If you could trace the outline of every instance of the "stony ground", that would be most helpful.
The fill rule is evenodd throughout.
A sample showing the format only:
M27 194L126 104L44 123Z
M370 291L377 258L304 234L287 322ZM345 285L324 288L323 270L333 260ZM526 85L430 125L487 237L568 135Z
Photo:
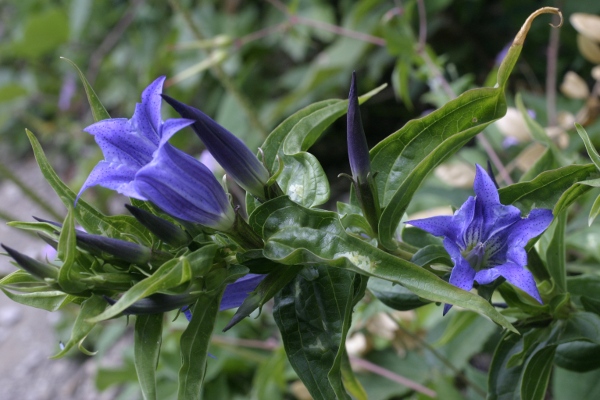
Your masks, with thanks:
M106 400L115 398L118 393L114 390L108 390L99 394L94 385L94 377L98 361L90 357L65 358L51 361L49 357L58 351L58 341L53 326L61 316L57 313L53 313L24 306L13 302L0 291L0 399L37 400L68 400L95 399ZM32 220L31 216L50 217L35 204L28 200L12 182L2 179L0 183L0 209L22 220ZM44 246L41 240L0 223L0 242L31 256L40 256ZM64 209L45 181L33 161L29 161L14 168L21 178L40 194L53 194L46 196L57 211ZM0 256L0 278L16 269L6 256ZM118 358L119 354L111 355ZM65 341L69 338L59 338Z

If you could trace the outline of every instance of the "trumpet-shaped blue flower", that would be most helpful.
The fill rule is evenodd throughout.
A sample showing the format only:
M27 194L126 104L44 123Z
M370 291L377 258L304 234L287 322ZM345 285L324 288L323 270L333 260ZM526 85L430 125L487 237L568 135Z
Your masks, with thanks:
M178 101L168 96L161 96L183 117L193 120L192 128L212 155L228 174L243 188L254 196L262 200L266 200L265 187L269 178L269 172L247 146L238 138L201 111Z
M470 197L453 216L440 216L406 222L437 236L444 236L443 244L455 264L450 277L450 283L464 290L471 290L475 280L481 285L490 284L499 277L503 277L511 284L523 290L542 304L542 301L532 274L524 268L527 263L527 255L524 247L529 240L541 234L549 225L553 218L551 210L545 209L533 209L526 218L522 218L520 210L513 206L505 206L500 203L498 191L492 180L484 169L477 165L474 187L476 197ZM451 305L445 305L444 314L448 311Z
M161 116L161 94L165 77L159 77L142 92L142 103L138 103L132 119L117 118L100 121L86 128L85 132L93 134L105 157L92 171L78 194L77 198L89 187L99 185L112 189L129 197L150 201L172 216L184 220L205 225L220 230L227 231L234 225L234 212L222 187L209 169L192 157L168 144L168 140L181 129L195 122L187 119L170 119L163 122Z

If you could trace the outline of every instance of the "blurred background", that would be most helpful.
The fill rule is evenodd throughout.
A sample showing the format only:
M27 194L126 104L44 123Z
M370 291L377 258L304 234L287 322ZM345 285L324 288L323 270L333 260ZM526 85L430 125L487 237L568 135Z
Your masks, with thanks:
M164 92L205 112L256 149L275 126L292 113L315 101L347 97L352 70L357 72L360 94L386 83L388 87L360 108L368 142L371 147L409 121L433 110L469 88L494 85L499 60L529 14L543 6L560 7L566 20L560 30L547 27L555 19L546 15L535 21L510 83L509 105L514 107L514 95L519 91L528 111L567 154L577 154L583 146L571 129L575 120L585 125L596 146L600 145L599 102L600 28L597 21L573 13L600 14L599 1L467 0L387 1L365 0L239 1L0 0L0 220L31 220L33 215L61 221L66 212L37 169L24 129L34 132L59 176L76 191L102 156L92 137L82 130L94 121L75 67L60 58L68 58L79 66L112 117L130 118L144 88L160 74L169 77ZM372 399L429 398L432 390L444 390L448 398L482 398L486 370L500 331L475 313L457 312L444 319L434 304L409 312L394 311L369 296L358 307L348 346L361 381ZM132 362L131 329L121 320L109 323L86 340L86 348L99 352L94 358L75 352L67 359L47 360L58 351L59 341L66 341L77 309L54 314L21 306L0 293L0 398L30 399L140 398ZM287 362L268 309L257 318L247 320L226 334L217 333L211 351L205 397L212 399L308 399L307 394ZM419 193L408 212L414 214L460 205L471 192L475 162L493 161L502 185L518 180L541 154L517 110L510 113L439 169ZM332 190L329 208L347 197L349 182L336 176L348 171L345 118L341 118L312 149L328 174ZM160 365L162 399L172 399L178 365L177 340L184 322L176 320L165 335ZM0 241L32 256L51 259L41 240L1 224ZM123 198L96 187L86 192L85 199L109 214L125 213ZM171 142L199 158L204 148L189 128L176 135ZM0 257L0 278L14 270L7 257ZM459 335L452 333L454 324L471 324ZM223 313L217 329L223 328L231 314ZM176 116L166 106L163 118ZM554 398L562 398L558 383Z

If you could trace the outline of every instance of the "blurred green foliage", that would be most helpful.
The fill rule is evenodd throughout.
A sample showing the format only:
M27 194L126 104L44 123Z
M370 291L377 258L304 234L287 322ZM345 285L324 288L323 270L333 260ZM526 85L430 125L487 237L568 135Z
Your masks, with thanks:
M131 115L141 89L159 75L170 77L169 94L203 110L255 149L283 118L314 101L346 96L352 70L358 72L361 94L385 82L391 86L360 109L370 146L376 143L409 121L446 102L450 97L439 75L443 75L455 94L495 78L496 56L510 42L530 12L544 5L561 7L566 20L574 12L600 13L600 3L596 0L542 2L538 1L432 0L426 2L426 42L419 43L419 18L416 1L337 0L305 0L285 2L286 13L277 1L172 1L8 0L0 8L0 137L3 154L27 156L31 153L23 128L34 130L47 152L61 160L60 169L66 176L75 176L72 187L77 189L98 159L99 151L82 129L93 121L86 98L74 69L58 57L65 56L79 65L113 118ZM366 336L364 359L446 394L448 398L482 398L473 387L485 388L491 355L500 338L498 329L474 313L457 311L444 320L433 304L409 314L393 314L400 322L400 329L373 328L374 317L390 310L372 297L356 313L353 334ZM269 312L263 312L258 319L248 320L215 341L211 350L217 359L209 361L205 399L299 398L292 383L297 380L274 336L275 326ZM549 29L532 29L510 84L512 91L522 91L525 105L536 112L538 123L547 126L545 87ZM327 139L313 148L338 196L344 194L348 184L334 178L339 172L348 172L344 122L336 122ZM174 322L164 339L159 370L161 398L169 399L179 365L177 342L185 323L180 319ZM575 30L566 22L560 32L560 52L556 73L559 82L568 69L576 72L591 84L591 65L577 51ZM569 246L583 256L568 266L575 272L596 271L600 254L590 243L597 243L600 232L597 225L567 237ZM433 178L421 189L410 213L444 204L460 205L469 192L461 189L440 194L439 187L448 187L440 178ZM117 384L130 384L120 397L129 399L139 397L131 350L121 368L100 368L96 382L100 389ZM358 375L372 399L427 398L378 375L364 372ZM579 390L598 391L598 387L587 387L598 374L596 370L582 375L557 368L553 385L555 399L579 398L563 388L576 380ZM488 136L504 162L511 162L525 146L503 149L497 134ZM579 204L580 214L570 222L571 230L585 225L594 197L588 196ZM193 153L201 151L201 143L189 132L176 136L175 143ZM104 334L94 347L104 353L123 330L109 325L103 332L116 331L115 335ZM463 148L458 158L484 163L487 155L478 148ZM576 112L582 103L559 95L558 109ZM593 141L600 139L600 127L597 122L586 128ZM573 140L568 150L575 155L583 146ZM223 313L217 326L222 328L231 316ZM261 349L256 343L275 344Z

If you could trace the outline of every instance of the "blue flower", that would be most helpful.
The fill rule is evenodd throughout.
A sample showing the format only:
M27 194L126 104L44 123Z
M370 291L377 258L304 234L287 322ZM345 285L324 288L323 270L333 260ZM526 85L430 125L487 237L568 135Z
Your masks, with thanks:
M475 280L481 285L490 284L499 277L503 277L511 284L521 289L541 303L542 301L532 274L524 268L528 261L525 247L529 240L541 234L549 225L553 218L551 210L545 209L533 209L526 218L522 218L520 210L513 206L505 206L500 203L498 191L492 180L484 169L477 165L474 187L476 197L470 197L453 216L440 216L406 222L437 236L444 236L443 244L455 264L450 277L450 283L464 290L471 290ZM444 309L444 315L451 306L447 304Z
M205 225L218 230L229 231L233 226L235 215L224 190L211 171L194 158L168 144L168 140L178 131L194 122L187 119L170 119L163 122L161 116L161 94L165 77L159 77L142 92L142 103L138 103L132 119L117 118L100 121L86 128L85 132L93 134L105 157L92 171L78 194L77 199L89 187L99 185L112 189L126 196L142 200L149 200L171 216L184 220Z
M168 96L161 96L183 117L193 120L192 128L212 155L228 174L243 188L254 196L261 200L265 200L267 196L265 189L269 179L269 172L247 146L238 138L201 111L178 101Z
M236 308L242 305L248 294L254 291L258 285L266 276L262 274L254 274L250 273L238 279L234 282L227 285L223 294L220 304L220 311ZM187 319L191 320L192 314L188 307L184 307L183 311Z

